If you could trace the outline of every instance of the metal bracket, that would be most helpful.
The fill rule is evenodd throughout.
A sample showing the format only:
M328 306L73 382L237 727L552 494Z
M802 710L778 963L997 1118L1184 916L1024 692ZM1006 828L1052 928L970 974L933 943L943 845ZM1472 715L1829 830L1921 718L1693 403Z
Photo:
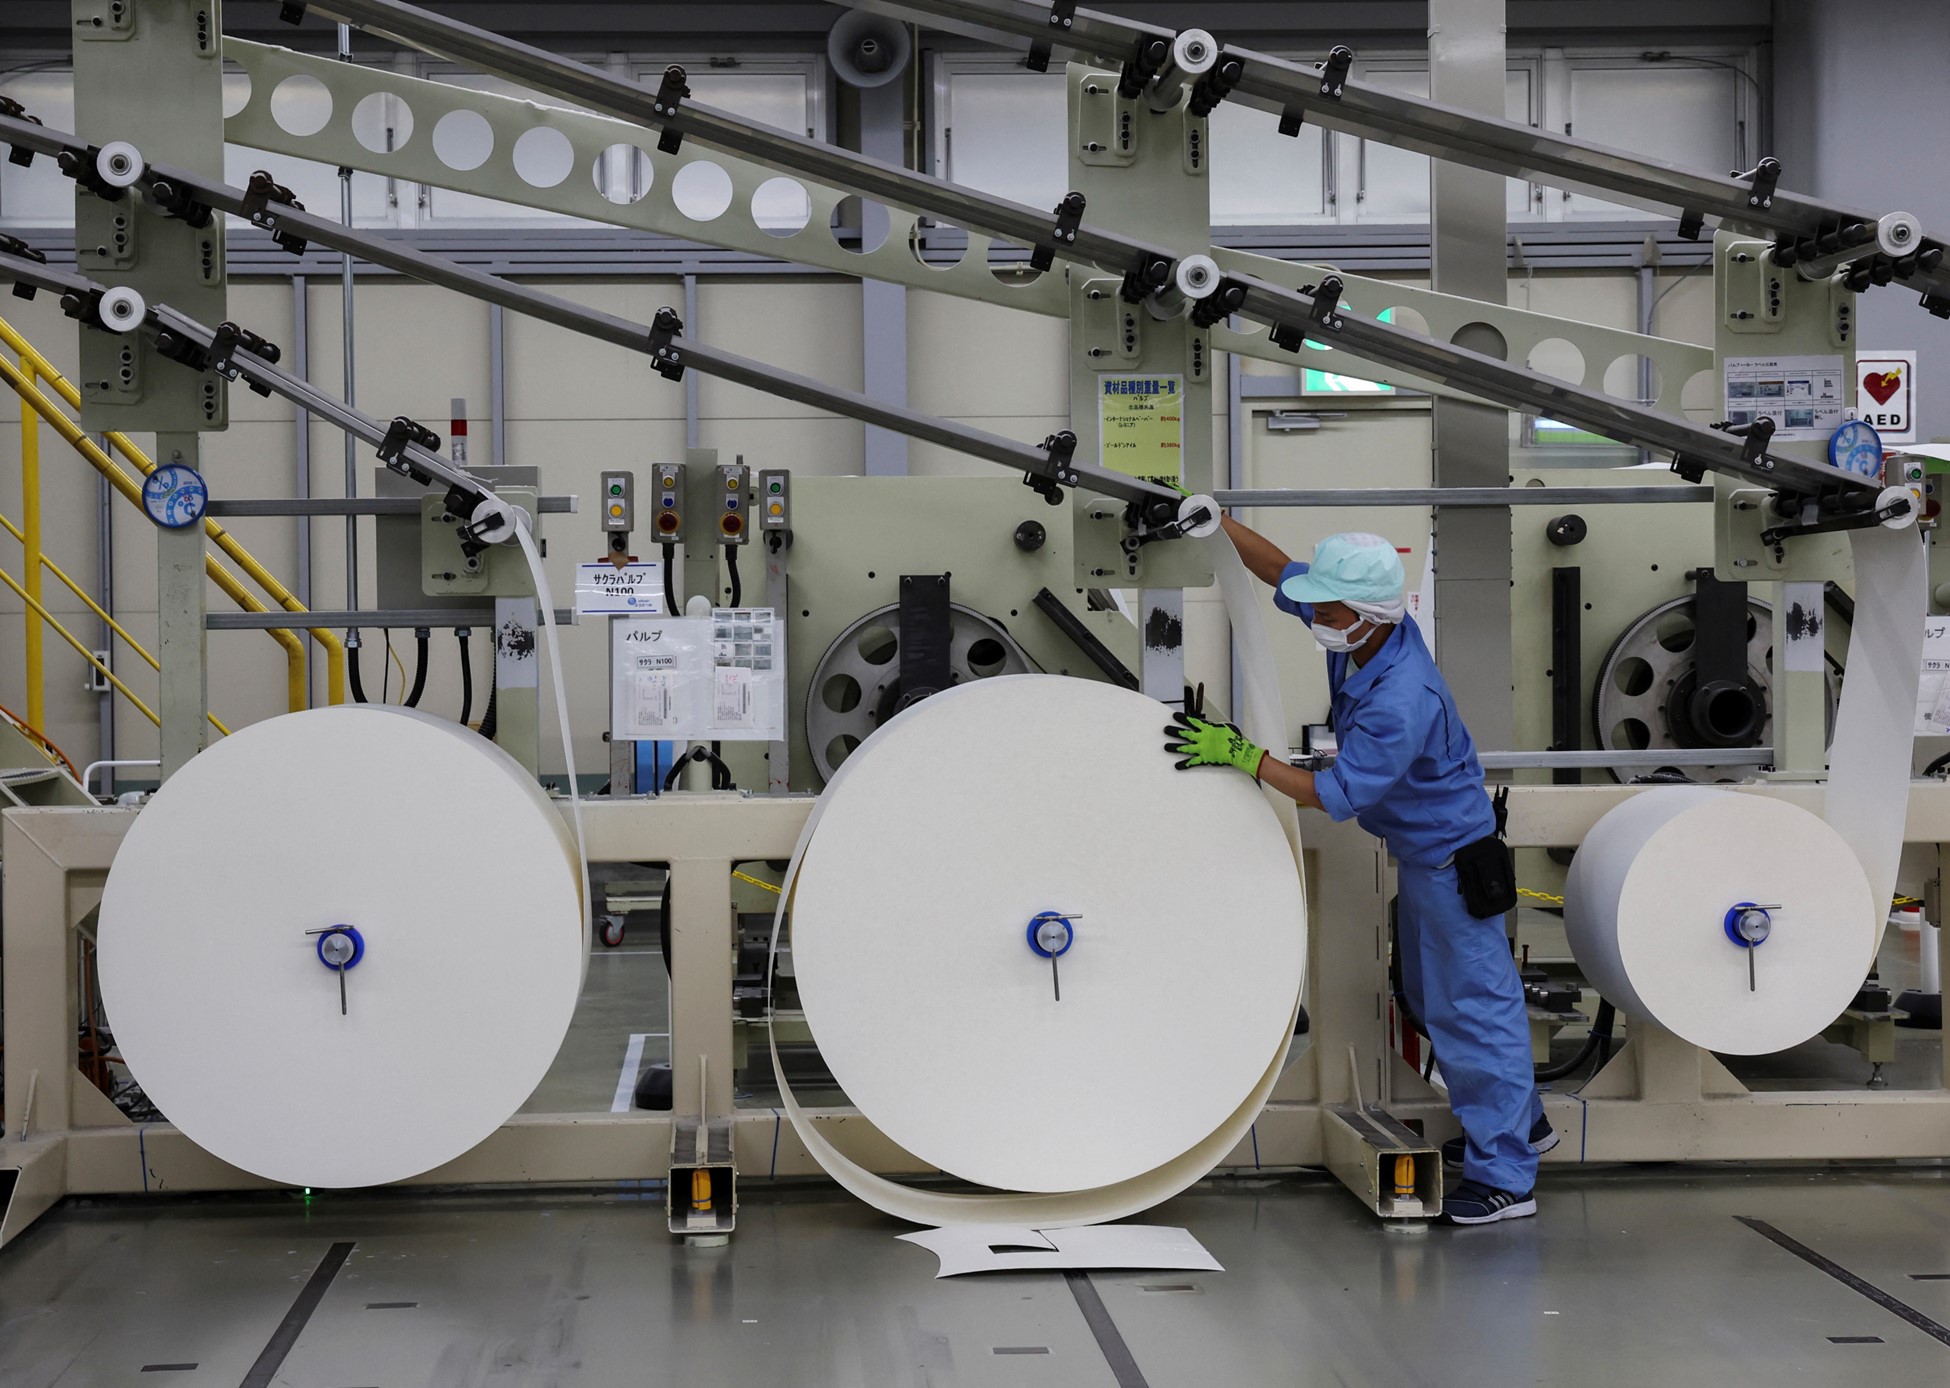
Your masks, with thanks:
M259 169L250 176L242 203L242 212L254 225L271 231L277 245L293 255L303 255L308 245L306 238L280 230L276 215L269 210L272 204L284 205L299 211L304 211L304 205L297 200L290 189L276 182L268 172Z
M1133 269L1124 275L1120 288L1120 297L1125 303L1140 304L1171 281L1174 268L1173 262L1164 256L1147 256Z
M1319 284L1304 291L1312 297L1310 316L1314 324L1329 331L1338 331L1345 322L1338 311L1345 283L1336 275L1327 275Z
M284 0L280 8L279 18L287 24L296 25L301 24L306 15L307 9L306 0Z
M1724 420L1709 426L1743 440L1742 456L1744 462L1765 468L1767 461L1764 456L1775 429L1772 419L1764 416L1746 425L1734 425Z
M211 207L195 198L185 189L166 179L158 179L151 182L149 189L152 200L161 211L184 222L192 228L201 229L210 225L215 217ZM300 242L300 252L304 248Z
M1778 547L1787 539L1803 536L1873 528L1912 512L1915 508L1912 499L1906 494L1876 508L1851 514L1833 514L1813 520L1768 527L1761 532L1760 538L1763 544Z
M1169 58L1169 45L1161 38L1141 35L1135 42L1131 54L1122 65L1117 95L1126 100L1136 100L1143 95L1152 78Z
M98 168L99 147L90 144L84 153L65 149L55 159L62 173L70 178L92 195L105 201L113 202L121 200L127 190L108 183L102 178Z
M1072 190L1061 199L1054 209L1055 222L1050 233L1051 239L1067 247L1074 247L1086 202L1084 194ZM1056 252L1052 247L1039 244L1033 249L1030 262L1033 269L1039 273L1047 271L1053 266Z
M693 94L687 84L687 72L682 66L674 64L666 68L655 97L654 113L668 121L676 119L683 99ZM660 133L658 144L659 151L666 154L677 154L681 148L683 132L667 124Z
M1049 475L1033 472L1024 472L1023 483L1042 496L1047 504L1058 505L1064 500L1060 485L1076 486L1081 479L1071 466L1078 439L1072 431L1064 430L1046 437L1041 446L1045 451L1053 471Z
M385 436L376 447L377 456L389 469L406 476L423 485L429 485L433 480L432 476L416 466L404 456L404 450L410 443L432 452L439 451L440 439L432 430L404 415L394 418L388 427Z
M1921 306L1932 315L1941 319L1950 319L1950 296L1931 294L1925 294L1920 298Z
M1770 156L1761 158L1754 169L1746 172L1732 171L1730 177L1745 181L1751 185L1748 201L1749 206L1756 209L1766 209L1771 208L1775 191L1784 167L1779 160Z
M1343 94L1344 84L1355 55L1352 49L1344 45L1337 45L1323 62L1316 65L1321 71L1320 94L1339 101Z
M45 254L34 248L22 239L0 233L0 253L12 255L45 265L47 261ZM36 285L17 279L12 286L12 296L31 302L37 293Z
M1704 214L1689 208L1682 211L1677 233L1680 238L1690 241L1699 241L1704 230Z
M28 113L18 100L0 94L0 115L38 125L42 124L40 118ZM19 144L10 148L8 155L9 162L22 167L31 166L35 152L30 148Z
M1191 115L1200 118L1207 117L1229 95L1244 75L1245 61L1238 56L1226 54L1222 51L1212 68L1192 85L1188 101L1188 109Z
M232 381L237 380L240 373L233 361L234 354L240 349L274 365L281 360L281 349L273 343L231 321L224 321L216 329L207 354L207 368ZM269 386L248 378L245 385L262 397L269 398L272 392Z
M1052 0L1048 21L1052 28L1067 30L1073 28L1076 6L1075 0ZM1032 42L1026 64L1029 69L1039 72L1047 72L1053 46L1052 41L1040 39Z
M682 380L686 368L677 350L672 344L673 337L682 332L684 327L682 320L674 310L666 306L659 309L653 321L648 337L653 368L666 379L675 382Z
M1190 316L1195 326L1209 329L1240 308L1246 296L1246 286L1231 278L1222 278L1217 288L1204 299L1192 301Z

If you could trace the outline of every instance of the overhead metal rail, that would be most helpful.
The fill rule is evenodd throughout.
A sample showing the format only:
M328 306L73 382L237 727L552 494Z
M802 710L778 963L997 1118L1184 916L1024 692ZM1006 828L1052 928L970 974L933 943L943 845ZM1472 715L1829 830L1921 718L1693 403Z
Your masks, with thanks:
M769 126L758 125L690 100L682 68L671 68L655 91L554 54L395 0L317 0L308 6L293 0L284 11L297 19L308 9L661 133L660 148L674 151L685 138L967 228L1029 244L1041 266L1058 259L1090 265L1123 278L1127 293L1140 297L1173 283L1177 252L1083 222L1083 199L1073 192L1050 214ZM1242 274L1227 274L1191 307L1196 318L1209 325L1232 313L1271 328L1275 342L1295 351L1310 337L1501 404L1563 420L1626 444L1672 453L1676 469L1695 481L1709 469L1852 511L1873 499L1874 487L1825 466L1767 453L1765 436L1739 438L1347 311L1339 303L1340 282L1332 276L1302 292Z
M1918 291L1926 309L1950 318L1950 273L1944 241L1926 236L1919 220L1905 212L1869 213L1778 188L1783 167L1774 158L1761 159L1754 170L1719 177L1348 79L1352 50L1339 46L1318 67L1224 43L1208 72L1192 84L1193 100L1209 107L1225 99L1278 115L1283 133L1297 134L1303 122L1452 162L1680 216L1683 234L1697 238L1709 219L1730 230L1773 239L1782 266L1804 265L1818 278L1837 265L1850 265L1850 288L1899 282ZM838 4L986 37L1001 35L1061 49L1147 79L1166 68L1175 31L1069 5L1020 0L833 0Z

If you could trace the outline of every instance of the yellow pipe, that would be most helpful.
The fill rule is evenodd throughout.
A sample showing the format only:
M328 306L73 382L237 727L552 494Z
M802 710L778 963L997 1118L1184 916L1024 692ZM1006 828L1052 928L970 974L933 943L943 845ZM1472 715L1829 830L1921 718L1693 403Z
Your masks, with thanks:
M107 612L54 561L43 554L42 563L64 585L154 670L160 673L158 660ZM0 513L0 524L18 539L22 538L22 532L4 515ZM221 731L227 731L221 722L212 713L209 717L210 722Z
M44 419L133 505L141 505L141 486L72 421L52 406L24 373L0 357L0 374L30 408ZM231 556L289 610L306 610L215 521L205 521L206 531L225 554ZM275 628L270 633L288 652L288 705L294 712L307 706L302 644L285 628ZM344 702L344 650L342 642L329 630L313 627L309 633L325 647L328 660L328 696L331 703ZM206 571L224 593L245 610L262 612L269 610L214 558L206 555ZM146 475L155 465L120 434L109 435ZM0 322L0 337L14 347L19 336ZM59 378L48 378L60 388Z
M282 608L295 613L305 612L307 608L215 520L205 519L205 534ZM71 409L81 409L81 397L77 388L6 321L0 317L0 340L19 355L27 371L52 385ZM331 629L314 627L308 633L326 651L328 703L339 704L346 700L346 654L343 642ZM114 463L88 436L45 400L29 379L29 385L42 403L35 408L100 472ZM154 462L124 434L111 430L106 436L112 446L145 476L154 469ZM123 492L134 505L140 506L140 487L131 494ZM17 392L22 388L9 373L8 379Z
M31 603L42 599L41 571L42 541L39 440L39 417L35 411L22 409L21 421L22 500L25 528L26 597ZM25 619L25 693L27 722L36 729L45 726L45 691L43 635L40 623L28 615ZM31 388L34 379L30 367L28 381Z
M31 611L38 614L42 621L51 626L98 671L104 675L153 725L161 726L157 715L79 640L49 612L40 602L28 595L26 589L9 574L0 568L0 580L26 601ZM228 735L229 730L220 724L219 728Z

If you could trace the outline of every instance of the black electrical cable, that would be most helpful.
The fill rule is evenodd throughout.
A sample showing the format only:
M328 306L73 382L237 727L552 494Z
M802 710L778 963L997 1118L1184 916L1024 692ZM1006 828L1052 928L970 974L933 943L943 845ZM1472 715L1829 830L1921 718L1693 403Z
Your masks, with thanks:
M430 628L415 628L416 654L416 667L411 689L405 701L405 706L411 708L417 707L424 692L429 660Z
M1950 767L1950 753L1947 753L1931 761L1920 774L1925 777L1936 775Z
M663 577L667 616L682 616L676 599L674 581L675 557L675 542L662 542Z
M352 632L345 643L349 688L354 702L364 704L369 702L362 683L359 654L360 647L356 631Z
M689 753L678 757L664 779L662 790L667 793L674 788L686 765L693 761L708 761L712 767L712 790L735 790L736 786L728 767L717 751L718 744L713 744L709 749L701 745L693 747Z
M1581 1069L1602 1046L1608 1054L1616 1014L1614 1006L1609 1001L1601 1000L1591 1031L1585 1042L1569 1060L1553 1065L1535 1067L1534 1076L1537 1081L1553 1081L1567 1077Z
M472 709L473 689L470 646L471 628L456 628L462 687L460 722L463 727L468 725Z
M725 560L730 589L729 605L734 608L742 606L742 586L737 559L737 547L727 545L724 550Z
M495 738L498 726L497 709L497 673L496 662L490 660L490 682L487 700L479 729L480 734L490 740Z
M390 628L383 628L383 633L386 655L382 665L382 682L381 703L387 703L389 699L389 680L393 656L390 638Z

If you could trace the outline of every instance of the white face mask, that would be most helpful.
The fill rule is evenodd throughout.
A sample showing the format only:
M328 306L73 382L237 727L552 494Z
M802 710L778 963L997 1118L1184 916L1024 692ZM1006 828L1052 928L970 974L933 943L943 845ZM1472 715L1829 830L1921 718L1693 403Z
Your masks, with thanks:
M1312 629L1314 640L1327 653L1346 653L1362 644L1376 627L1376 623L1366 618L1347 629L1338 629L1315 623Z

